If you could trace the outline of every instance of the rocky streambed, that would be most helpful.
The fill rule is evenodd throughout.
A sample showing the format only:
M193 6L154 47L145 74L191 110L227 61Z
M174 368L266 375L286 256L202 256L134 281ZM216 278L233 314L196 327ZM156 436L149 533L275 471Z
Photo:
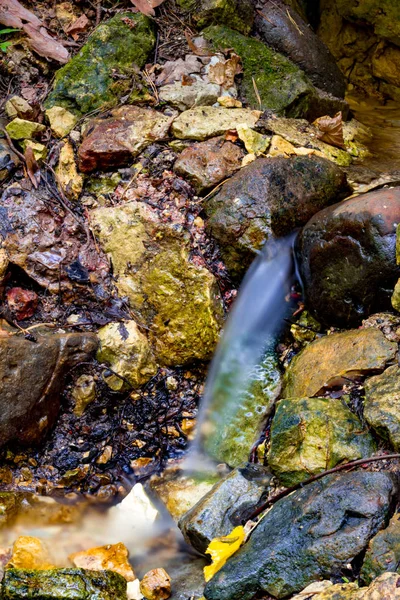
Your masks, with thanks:
M327 600L398 598L399 594L400 534L398 523L400 427L400 373L398 355L400 336L400 200L397 121L400 10L395 0L350 2L178 0L108 3L38 3L0 2L0 22L10 28L1 60L0 215L0 596L5 599L110 599L242 600L284 598ZM245 365L240 344L220 386L225 395L205 420L201 413L206 373L244 277L254 260L275 260L264 247L295 232L296 236L282 323L274 323L275 338L265 340L264 354L245 374L246 389L232 389L230 375ZM189 470L184 458L201 420L205 456L200 455ZM243 310L256 313L257 298L249 298ZM268 293L274 282L265 279L257 293ZM264 316L273 322L281 318L272 313Z

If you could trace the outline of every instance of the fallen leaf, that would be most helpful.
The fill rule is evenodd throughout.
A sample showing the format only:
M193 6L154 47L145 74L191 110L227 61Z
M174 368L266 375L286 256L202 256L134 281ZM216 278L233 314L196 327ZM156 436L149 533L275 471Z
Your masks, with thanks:
M234 130L229 130L225 133L225 137L224 135L226 141L236 142L238 138L239 137L236 129L232 129Z
M210 82L218 84L227 89L234 85L234 80L236 75L242 72L240 65L240 57L234 53L228 60L221 60L215 64L209 66L208 75Z
M206 582L210 580L224 565L228 559L238 550L245 540L245 532L243 526L238 526L232 530L230 534L226 536L213 539L208 546L205 554L210 554L212 560L212 564L204 567L204 574Z
M182 75L182 79L181 82L183 86L191 86L194 82L195 81L194 78L193 78L188 75Z
M123 543L116 544L92 548L88 550L75 553L68 557L76 567L91 570L110 570L118 573L129 582L135 580L135 575L128 559L129 554L127 549Z
M25 150L24 155L26 163L26 168L28 176L34 187L37 188L40 182L40 171L39 166L35 158L33 149L31 146L27 146Z
M65 32L70 35L74 36L85 31L87 28L89 24L89 19L85 16L87 15L83 14L73 22L66 28Z
M42 22L31 12L25 8L16 0L0 0L0 23L5 25L23 30L28 35L30 47L41 56L54 60L61 63L66 63L69 59L69 54L66 48L58 41L50 36Z
M158 76L155 82L157 86L167 85L176 81L181 81L183 77L196 73L200 73L202 66L203 66L201 62L195 55L187 55L184 60L180 58L175 61L167 61L163 66L163 70Z
M202 37L198 38L198 44L195 44L187 30L185 32L185 37L188 45L190 49L195 55L200 56L212 56L214 53L209 50L206 40Z
M326 116L321 117L315 120L313 124L318 130L317 136L320 140L337 147L341 148L345 148L343 133L343 126L342 113L339 111L334 117Z
M154 8L162 4L165 0L131 0L132 4L143 14L147 16L154 16L155 14Z

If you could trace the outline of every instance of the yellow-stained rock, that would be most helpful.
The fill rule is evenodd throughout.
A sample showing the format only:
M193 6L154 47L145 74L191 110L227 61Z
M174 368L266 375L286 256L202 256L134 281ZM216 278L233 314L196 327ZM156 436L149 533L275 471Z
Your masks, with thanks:
M324 388L342 384L347 380L362 375L382 370L387 362L394 358L397 348L396 344L387 340L380 330L371 328L365 329L351 330L326 336L316 340L303 349L293 360L285 374L284 381L283 397L311 397L316 395Z
M255 154L258 155L266 151L270 144L270 138L257 132L250 127L246 124L240 124L236 127L239 138L244 144L247 152L251 154Z
M81 193L83 185L83 177L78 174L75 160L73 147L70 142L65 142L60 152L59 162L56 171L59 183L67 197L73 200L77 200Z
M25 151L28 147L32 149L34 157L37 162L40 162L45 160L47 156L47 150L46 146L37 142L35 142L31 140L23 140L21 144L21 145L24 150Z
M48 119L50 124L50 128L54 135L61 138L66 136L73 128L77 122L78 118L72 113L65 108L60 106L54 106L46 111L46 115Z
M293 145L282 137L278 135L274 135L271 140L271 144L269 150L269 156L273 157L280 156L288 157L295 154L295 149Z
M391 303L394 309L398 312L400 312L400 279L399 279L396 284L391 298Z
M129 555L127 548L123 543L119 543L111 545L107 545L71 554L69 558L75 567L91 570L110 570L118 573L128 581L134 581L136 577L128 559Z
M78 378L72 391L72 396L75 401L75 405L74 412L77 416L81 416L85 410L88 405L95 400L96 396L96 384L93 376L84 374Z
M38 134L42 132L46 129L44 125L17 117L5 126L8 133L11 138L17 140L30 139L34 137Z
M43 543L39 538L27 536L20 536L14 543L12 556L7 566L19 569L30 569L41 570L50 569L54 566L51 562L49 554L47 549Z
M171 580L166 571L162 567L157 569L154 569L145 574L140 584L140 591L147 600L165 600L171 596Z
M181 139L188 139L203 140L207 138L224 134L228 130L235 129L240 124L246 124L250 127L254 126L261 115L261 111L239 108L230 109L221 107L205 106L201 106L185 111L175 119L171 127L172 132L175 137Z

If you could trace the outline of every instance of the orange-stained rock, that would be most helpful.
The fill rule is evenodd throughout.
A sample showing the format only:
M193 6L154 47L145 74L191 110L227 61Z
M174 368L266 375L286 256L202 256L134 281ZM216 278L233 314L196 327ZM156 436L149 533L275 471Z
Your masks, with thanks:
M147 600L164 600L170 597L171 593L171 579L165 570L161 568L157 568L152 570L145 574L140 584L140 591Z
M39 538L28 536L19 536L14 543L11 559L6 566L18 569L30 569L41 570L50 569L54 567L51 561L47 548Z
M128 581L135 581L135 575L128 559L129 554L126 546L122 543L112 544L93 548L72 554L69 557L75 567L91 570L110 570L118 573Z

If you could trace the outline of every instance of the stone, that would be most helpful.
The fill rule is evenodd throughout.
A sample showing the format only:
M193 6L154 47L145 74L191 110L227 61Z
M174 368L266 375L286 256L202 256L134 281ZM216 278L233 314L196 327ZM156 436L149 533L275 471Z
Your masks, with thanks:
M115 543L89 549L74 553L69 556L69 559L75 567L83 569L98 571L112 571L118 573L127 581L134 581L136 577L132 568L129 562L129 551L123 543Z
M156 39L152 20L140 13L135 13L119 13L107 21L102 22L92 33L87 42L75 56L63 67L56 72L53 90L48 97L45 103L46 110L55 106L62 106L78 116L100 108L115 106L122 95L129 93L132 87L131 78L137 68L142 68L145 64L148 56L154 47ZM115 79L116 74L124 75L124 78Z
M127 600L126 589L126 580L120 575L112 571L93 571L82 569L65 568L61 569L41 570L40 571L24 569L6 569L0 586L3 600L29 600L33 598L55 600L95 600Z
M109 265L107 259L96 247L93 241L69 212L62 216L51 208L54 204L54 198L44 189L25 191L15 184L5 190L1 198L0 229L0 240L10 262L23 270L35 281L49 292L54 294L65 293L64 300L80 291L86 290L90 295L93 286L106 283L109 271Z
M0 403L0 434L1 446L14 439L24 445L38 443L54 424L60 407L60 395L64 375L73 367L79 363L89 359L96 349L97 341L95 334L87 333L37 333L36 344L13 332L5 330L0 340L0 371L2 383L2 391Z
M237 131L239 138L244 144L247 152L252 153L258 155L266 152L270 144L270 138L267 136L261 134L252 129L247 125L237 125Z
M390 306L391 291L400 274L400 268L396 263L395 249L396 243L396 227L400 220L400 187L369 192L324 209L312 218L303 229L298 239L297 250L300 271L305 291L306 304L317 320L326 325L333 325L346 327L358 324L378 307L380 311Z
M78 119L77 116L72 113L65 108L61 106L54 106L46 110L45 113L50 125L50 129L55 136L61 138L67 136L76 124Z
M169 598L171 594L171 580L167 572L162 568L157 568L146 573L140 583L140 591L147 600L164 600Z
M362 600L400 600L400 577L398 573L384 573L373 581L363 595L361 596Z
M227 141L222 137L218 137L187 147L179 156L174 165L174 171L189 181L193 186L198 194L213 187L223 180L229 177L239 168L243 153L240 148L231 142Z
M69 142L65 142L60 150L59 161L56 170L57 179L65 194L70 200L78 200L83 188L83 177L79 175L76 166L73 145Z
M381 374L374 377L368 378L365 382L364 416L369 425L377 432L377 434L389 442L397 453L400 449L400 369L396 364L387 369Z
M103 119L94 119L89 125L85 132L85 136L78 153L79 163L79 169L84 173L99 169L106 170L132 163L134 158L148 145L166 138L172 119L152 109L126 105L110 111L110 117Z
M276 354L272 348L267 348L261 360L248 376L248 387L243 391L233 389L227 382L233 380L229 371L241 368L239 347L237 351L238 365L228 363L228 370L222 372L213 390L212 410L208 411L201 425L202 444L206 453L217 461L226 463L232 467L240 466L247 461L254 446L257 442L264 426L273 409L276 400L281 390L281 383L282 375Z
M28 290L18 287L15 287L8 289L6 295L8 307L14 315L17 321L23 320L31 317L36 311L38 303L38 295L32 290Z
M390 474L382 472L353 472L339 475L330 475L295 492L274 504L254 530L248 541L242 546L206 585L204 595L207 600L250 600L260 591L280 599L299 591L312 582L328 578L342 568L363 550L368 542L385 522L396 490L395 478Z
M388 341L380 330L371 328L351 330L325 336L310 343L293 359L284 375L283 398L291 398L314 397L327 388L343 385L347 381L371 373L382 371L387 363L394 358L397 348L396 343Z
M196 79L189 85L184 85L179 81L164 86L159 89L159 96L161 100L167 102L181 111L187 110L196 106L207 106L215 104L220 95L220 86L214 83L209 83Z
M129 384L134 388L140 387L156 374L157 367L146 335L140 331L138 325L133 321L109 323L98 331L98 335L100 344L97 353L97 361L108 364L115 373L121 375L122 379L113 373L106 376L103 372L103 377L110 388L115 391L119 391L129 389Z
M250 0L201 0L194 13L193 18L197 26L201 28L211 24L217 25L225 25L244 34L249 34L252 28L254 20L254 7Z
M20 163L19 157L13 152L8 143L4 138L0 138L0 182L2 182L8 178L8 177L15 169Z
M293 10L284 9L273 1L269 1L256 16L256 27L262 39L266 44L287 57L301 69L305 72L315 86L339 98L344 98L346 86L345 79L337 65L333 56L327 47L319 38L305 21Z
M192 139L201 141L208 138L224 134L228 131L236 128L236 125L243 123L253 127L262 113L259 111L240 108L236 109L230 109L212 106L214 107L198 107L181 113L173 122L171 127L171 131L174 136L179 139Z
M30 140L24 140L20 143L24 151L28 148L32 149L35 160L39 163L43 162L47 156L47 150L46 146L37 142Z
M51 561L48 549L39 538L28 536L19 536L14 543L11 558L7 565L7 568L21 569L28 569L41 570L55 568Z
M357 583L334 584L330 581L325 581L321 582L317 582L309 585L299 594L293 597L292 600L351 600L362 599L365 588L360 589Z
M276 406L276 410L272 423L270 437L270 447L267 457L269 467L283 486L289 487L307 479L313 475L332 468L338 464L369 456L377 449L372 436L359 420L340 399L336 400L328 398L287 398L279 401Z
M388 83L398 87L400 75L400 68L399 64L400 58L400 48L391 45L387 45L383 43L377 47L372 57L372 72L374 76Z
M249 464L241 468L235 469L219 482L214 485L186 514L182 516L178 524L187 542L197 550L204 554L211 540L217 537L228 535L236 525L240 525L262 500L267 493L272 476L267 468L254 464Z
M290 233L297 227L304 225L312 215L341 198L348 189L345 175L338 167L329 161L319 157L275 158L259 158L241 170L222 186L216 195L206 200L204 208L208 218L207 228L219 244L223 258L231 276L239 278L243 275L260 249L271 236L281 237Z
M17 117L10 122L6 125L6 129L11 139L19 140L30 139L41 133L46 129L44 125L34 122L22 119Z
M396 283L393 293L391 297L391 304L394 309L398 312L400 312L400 278Z
M12 96L6 103L4 108L7 115L11 120L17 117L24 119L29 119L33 117L34 112L32 108L28 102L23 98L19 96Z
M78 416L82 416L87 406L95 400L96 396L96 384L95 380L93 376L84 374L79 377L76 381L71 393L72 396L75 401L74 413Z
M398 570L400 561L400 527L399 514L395 514L390 521L388 527L378 532L376 536L371 539L368 545L367 551L365 555L360 574L361 580L367 585L383 573L388 572L394 572Z
M400 7L397 0L369 0L362 2L355 0L335 0L336 7L340 15L346 19L352 21L371 24L373 26L375 34L380 37L387 39L397 45L400 45Z
M121 295L129 298L131 308L139 320L149 328L149 338L157 363L168 365L182 365L195 360L210 360L218 339L223 313L221 300L215 278L205 267L190 262L190 236L181 225L177 226L161 217L156 209L143 202L132 201L119 206L98 208L91 212L91 223L102 247L112 260L117 289Z

